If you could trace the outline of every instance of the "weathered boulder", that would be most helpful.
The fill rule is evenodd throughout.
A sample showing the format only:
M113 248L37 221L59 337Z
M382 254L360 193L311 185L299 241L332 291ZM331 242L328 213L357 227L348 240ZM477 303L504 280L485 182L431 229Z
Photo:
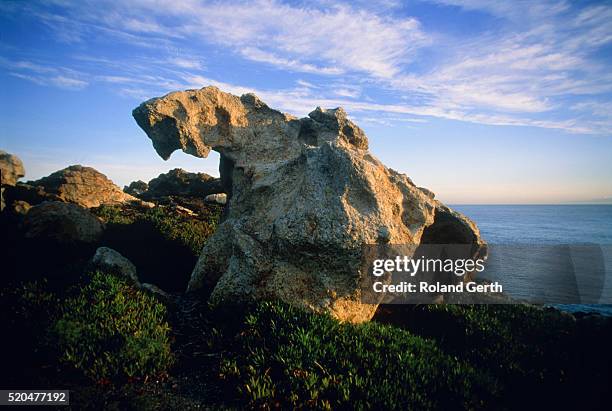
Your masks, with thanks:
M138 199L124 192L103 174L92 168L79 165L74 165L53 173L48 176L33 182L28 183L33 186L42 186L45 192L56 195L60 200L77 204L87 208L97 207L104 204L120 204L131 201L139 201Z
M110 272L122 277L126 278L133 282L135 285L140 286L140 284L137 272L136 266L128 259L115 250L107 247L99 247L96 251L91 261L93 268L106 272Z
M221 154L220 172L221 180L230 200L223 221L203 249L190 281L188 291L214 287L210 297L213 302L276 298L319 312L328 312L340 320L359 322L370 320L378 305L363 303L360 285L365 275L360 264L365 246L386 243L419 245L426 229L435 224L437 210L446 210L429 191L418 187L406 176L386 167L369 152L366 134L349 119L342 108L328 110L317 108L306 118L298 119L270 108L252 93L238 97L207 86L202 89L171 93L163 97L146 101L133 111L133 115L140 127L147 133L159 155L166 160L177 149L199 157L206 157L212 148ZM474 225L461 215L453 212L448 215L458 225L472 228L474 248L479 249L483 243Z
M25 237L34 239L49 240L64 244L91 244L96 242L101 238L104 228L100 220L87 210L75 204L60 202L45 202L31 208L25 216L24 223Z
M7 186L14 186L19 178L25 176L25 170L22 161L16 156L8 153L0 149L0 212L5 208L4 191Z
M16 156L8 153L0 149L0 160L1 182L3 186L5 185L14 186L18 179L25 176L25 170L22 161Z
M205 173L193 173L177 168L160 175L149 182L147 191L142 194L142 198L152 199L169 196L194 197L204 197L210 194L220 193L224 191L220 180Z
M142 195L147 192L148 188L148 184L142 180L139 180L131 182L129 186L124 186L124 187L123 191L128 194L133 196L138 197Z

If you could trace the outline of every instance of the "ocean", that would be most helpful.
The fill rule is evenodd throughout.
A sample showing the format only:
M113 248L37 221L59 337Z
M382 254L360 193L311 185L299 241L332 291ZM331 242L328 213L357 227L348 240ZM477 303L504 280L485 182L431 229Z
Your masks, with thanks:
M606 315L612 315L612 205L454 205L454 209L466 215L477 224L483 237L490 244L493 259L482 277L494 281L500 281L504 286L504 292L517 299L528 301L540 301L566 311L577 312L596 312Z

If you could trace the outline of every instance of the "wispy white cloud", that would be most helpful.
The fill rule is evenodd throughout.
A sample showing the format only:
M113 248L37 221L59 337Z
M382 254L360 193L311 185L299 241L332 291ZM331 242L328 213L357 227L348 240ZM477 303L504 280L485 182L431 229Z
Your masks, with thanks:
M571 109L576 111L589 113L599 118L607 119L612 121L612 101L604 101L590 100L574 104Z
M596 129L583 126L572 120L558 121L547 121L493 114L471 113L453 105L443 104L414 105L408 104L389 104L357 100L360 87L338 84L346 89L331 87L324 90L307 87L301 84L294 88L276 89L258 89L253 87L219 81L213 78L189 72L179 73L177 78L145 74L117 76L95 76L93 80L119 85L118 92L122 96L138 100L144 100L178 89L200 88L205 86L214 85L225 91L238 95L249 93L255 93L271 106L298 116L305 116L316 107L343 107L358 119L365 119L370 123L375 123L373 115L379 116L378 124L390 124L400 122L409 122L413 123L426 122L428 118L438 118L492 125L528 126L563 130L575 133L593 133ZM54 85L66 88L78 89L82 84L64 79L43 78L15 73L16 76L45 85ZM604 124L594 122L600 129ZM592 106L577 107L586 110Z
M202 60L198 59L189 58L183 57L173 57L168 59L168 63L182 69L203 70L204 66Z
M35 61L17 60L10 68L14 76L43 84L76 89L90 82L103 82L129 98L147 97L175 89L213 84L237 94L257 90L241 85L223 83L219 74L211 74L196 50L198 44L213 46L251 63L287 72L306 73L307 80L296 78L294 88L270 86L257 91L270 105L299 114L307 113L316 105L341 105L358 113L431 117L488 124L543 127L579 133L610 133L612 120L601 115L610 99L605 93L612 93L612 77L608 65L597 60L597 49L612 42L612 4L577 6L564 1L540 0L429 0L456 10L476 11L495 16L497 28L475 35L447 37L402 12L403 3L394 1L380 3L321 0L308 4L286 4L276 0L210 2L193 0L135 0L128 4L110 1L67 3L58 0L55 5L65 11L60 16L49 8L31 6L30 10L63 40L80 41L96 33L131 46L155 50L156 59L146 52L123 59L109 59L102 56L76 56L84 64L89 62L89 77L54 69ZM589 104L578 106L579 100L589 100Z
M90 83L84 79L84 74L72 69L63 67L55 67L23 60L13 61L4 58L0 58L0 66L6 69L11 76L20 79L29 81L42 86L52 86L64 89L73 90L80 90L86 88Z
M523 20L531 18L539 19L543 17L553 16L568 10L569 4L563 0L514 0L510 1L506 0L423 0L428 2L451 6L456 6L468 10L483 11L491 14L495 16L510 19L519 19Z
M600 130L583 125L574 120L536 120L502 115L471 113L431 105L423 106L400 104L387 104L359 101L314 93L301 87L292 89L271 90L255 88L221 82L201 76L185 76L185 83L183 88L197 88L212 85L237 95L248 93L255 93L271 106L297 116L305 116L317 106L326 107L344 107L350 114L360 118L367 118L372 123L373 114L380 115L381 122L389 123L402 121L416 123L427 122L427 118L443 118L452 120L492 125L513 126L525 126L561 130L573 133L591 134Z
M299 78L296 82L299 86L307 88L318 88L317 86L310 82L300 79Z
M164 10L187 20L178 29L186 35L198 36L232 48L245 57L255 61L278 65L279 67L310 72L316 67L321 68L323 73L336 73L347 70L363 72L378 77L388 78L401 71L401 65L411 60L416 49L428 41L417 20L410 18L399 18L385 17L340 3L333 3L322 9L297 7L270 0L259 0L252 2L234 2L212 3L163 1ZM322 65L321 62L334 63L330 66ZM142 6L148 6L148 2L143 2Z
M240 51L240 54L247 59L257 62L267 63L277 67L295 71L320 74L329 74L336 75L341 74L345 71L336 67L321 67L311 64L302 62L298 60L283 58L254 47L246 47Z
M52 84L62 88L73 89L81 89L86 87L89 83L86 81L68 77L61 75L52 77L49 79Z
M137 34L164 35L168 41L168 34L222 45L253 61L275 65L280 68L298 71L337 74L347 70L356 71L383 78L388 78L400 72L402 65L413 60L415 50L429 41L415 18L401 18L379 15L373 12L340 3L332 3L322 8L310 8L288 5L275 0L213 2L160 0L136 0L129 3L83 1L71 5L66 9L72 12L72 19L45 12L38 12L41 18L59 33L73 32L72 36L78 38L87 30L101 28L118 38L136 44L151 43Z
M44 66L28 61L18 61L12 62L6 59L2 59L0 62L4 65L9 67L13 69L29 71L39 73L48 73L53 72L56 70L50 67Z
M357 98L361 96L362 91L361 87L358 87L342 84L338 85L332 85L332 92L336 95L342 97L353 98Z
M424 73L405 73L393 79L392 88L421 95L431 104L445 111L458 110L473 119L504 119L493 123L506 124L525 123L524 114L546 114L550 121L530 119L528 123L547 127L552 123L563 124L572 131L609 132L611 124L607 126L581 118L571 118L566 101L570 99L580 99L587 95L601 95L612 91L612 77L607 64L599 62L596 56L597 48L612 41L612 28L609 23L612 10L610 5L588 6L579 12L570 11L570 5L564 2L526 1L434 0L435 3L457 6L467 10L477 10L492 14L500 19L499 30L486 33L477 37L451 41L446 45L451 51L437 65ZM565 116L564 120L552 121L560 115Z

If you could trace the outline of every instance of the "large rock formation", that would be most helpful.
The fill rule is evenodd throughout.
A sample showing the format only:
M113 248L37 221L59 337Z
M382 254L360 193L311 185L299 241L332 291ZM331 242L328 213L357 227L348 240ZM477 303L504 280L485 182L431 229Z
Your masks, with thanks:
M195 173L176 168L160 175L146 183L142 181L135 181L124 187L124 192L144 200L154 202L159 205L178 207L184 211L190 211L197 214L202 212L206 213L209 208L207 204L214 204L223 205L225 196L224 189L220 179L211 176L205 173Z
M53 173L47 177L28 183L33 186L43 186L45 192L51 194L56 195L60 200L77 204L87 208L96 207L105 204L120 204L131 201L139 201L138 199L124 192L103 174L93 168L79 165L74 165Z
M211 176L205 173L194 173L178 168L160 175L149 182L147 191L142 194L143 198L152 199L167 196L179 196L190 197L195 196L203 198L209 195L223 192L223 188L219 179Z
M6 186L15 186L17 180L25 175L25 170L22 161L16 156L8 153L0 149L0 211L4 209L5 205L4 197L4 193Z
M212 148L221 154L220 174L228 199L224 220L204 248L192 275L188 291L214 286L210 299L214 302L273 297L320 312L328 312L342 320L357 322L370 320L377 305L363 303L360 284L365 274L360 265L364 247L369 244L419 244L430 228L446 233L445 227L462 227L444 240L464 240L473 245L474 253L481 253L484 245L474 224L436 201L428 190L419 188L406 176L386 167L368 151L368 140L363 131L349 119L342 108L328 110L317 108L306 118L298 119L270 108L252 93L238 97L207 86L200 90L176 92L143 103L132 112L137 122L146 131L160 157L166 159L177 149L199 157L206 157Z

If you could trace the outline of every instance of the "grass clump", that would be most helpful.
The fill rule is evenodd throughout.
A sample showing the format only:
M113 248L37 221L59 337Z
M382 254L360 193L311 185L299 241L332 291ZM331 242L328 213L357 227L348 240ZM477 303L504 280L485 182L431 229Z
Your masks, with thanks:
M435 341L416 336L402 329L375 323L356 325L340 323L329 316L309 313L279 302L263 302L258 304L245 315L233 341L226 345L220 365L220 375L251 407L300 407L326 409L341 408L374 409L469 409L483 407L496 388L476 370L467 363L445 353L439 348Z
M125 280L103 272L95 272L88 283L76 295L65 300L62 306L62 314L52 328L56 337L60 361L95 381L113 380L128 377L141 377L163 373L170 367L173 361L170 344L170 328L166 319L166 308L153 297L136 289Z

